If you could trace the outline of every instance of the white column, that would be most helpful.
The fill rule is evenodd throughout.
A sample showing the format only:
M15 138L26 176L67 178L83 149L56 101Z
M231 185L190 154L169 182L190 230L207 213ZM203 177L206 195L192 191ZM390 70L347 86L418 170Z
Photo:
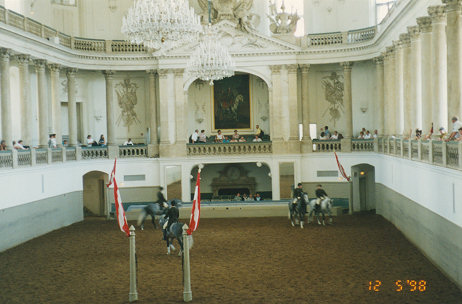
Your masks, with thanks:
M411 129L416 127L412 122L411 114L412 108L411 100L410 96L411 90L411 76L410 69L411 71L410 58L410 37L408 33L400 34L400 39L402 47L403 53L403 115L403 126L404 134L408 134Z
M342 62L341 65L343 66L344 74L344 95L343 102L345 110L346 128L344 134L345 139L352 138L353 134L352 111L352 97L351 78L352 62Z
M394 42L396 52L395 63L395 104L395 118L396 116L395 125L395 135L402 135L404 130L404 68L404 54L402 42L399 40Z
M376 121L376 129L378 130L378 134L383 135L384 129L384 61L382 55L373 59L376 65L376 94L377 98L376 103L376 107L375 111L377 120Z
M68 90L68 112L69 134L69 145L73 146L77 146L77 121L76 98L76 86L75 77L78 69L72 68L67 68Z
M447 62L449 63L447 67L448 95L448 122L454 116L458 116L460 120L462 116L462 34L461 0L443 0L442 2L446 4L447 20L446 35L447 33Z
M302 97L302 112L303 134L303 139L310 139L310 127L309 129L310 122L309 115L310 117L309 98L309 71L310 65L306 64L302 65L301 66L301 75Z
M62 146L62 139L61 116L61 102L59 98L59 81L60 65L56 64L49 64L48 67L50 71L51 89L52 114L52 133L56 133L56 141L58 146Z
M175 104L175 114L176 128L175 126L176 132L176 143L180 144L185 145L187 141L187 137L186 130L187 130L186 123L187 120L185 106L185 93L183 89L183 77L184 69L175 69L174 74L175 98L174 96Z
M0 92L1 100L1 117L2 135L2 139L5 140L8 149L12 149L12 109L10 95L10 75L9 71L10 67L10 54L11 54L9 49L2 48L0 49L1 71L1 81L0 85L1 93Z
M164 153L169 153L169 150L165 150L165 146L176 143L175 142L176 137L175 126L176 121L175 116L175 94L174 75L172 70L164 69L158 71L159 79L159 88L160 118L160 142L161 148Z
M149 79L149 93L150 115L149 113L150 121L150 141L151 145L158 145L158 136L157 115L157 111L156 80L156 76L157 70L150 70L147 71Z
M272 78L272 89L270 95L270 110L271 118L270 116L271 130L271 137L272 141L282 140L281 127L281 114L279 108L280 101L281 97L281 65L275 65L274 66L270 66L271 70Z
M16 57L18 64L19 69L20 85L20 91L21 113L21 139L27 144L32 144L33 130L34 126L33 109L31 102L30 83L30 76L29 65L31 61L30 56L26 55L19 55Z
M48 147L49 130L48 123L48 109L47 90L47 86L45 70L46 60L34 60L37 76L38 101L39 123L39 147Z
M432 78L432 32L431 34L432 26L432 22L430 17L426 16L417 18L417 22L421 33L421 80L422 112L422 126L424 133L428 133L431 127L433 121L432 114L432 89L433 85ZM435 132L440 127L434 126Z
M422 83L421 60L421 48L420 31L418 26L407 27L410 37L411 44L410 51L410 56L409 60L410 64L409 70L410 78L410 92L409 96L411 105L411 125L415 128L422 129Z
M298 127L299 120L298 119L298 114L299 114L297 97L298 95L297 91L298 83L297 81L298 65L288 65L288 103L286 106L289 112L288 118L289 126L289 140L294 141L299 141L299 135L298 137L299 132Z
M283 64L280 74L281 94L279 103L279 107L278 107L280 115L280 129L283 141L289 141L290 124L289 126L290 121L289 112L290 114L289 107L289 97L288 74L288 66Z
M433 77L432 81L433 85L433 119L436 129L440 127L448 128L447 78L447 45L445 28L446 24L445 6L432 6L428 8L428 12L432 20L432 73Z
M397 96L396 91L396 74L395 72L396 68L395 63L396 51L395 47L387 47L388 56L389 60L389 73L388 100L386 101L388 106L388 119L386 119L386 122L389 126L389 135L393 135L397 134L396 121L397 121L396 116L397 109L396 96Z
M103 72L105 76L106 98L106 116L107 134L106 138L107 140L107 144L112 146L116 145L115 126L115 117L114 90L113 86L114 76L115 72L111 70L107 70Z

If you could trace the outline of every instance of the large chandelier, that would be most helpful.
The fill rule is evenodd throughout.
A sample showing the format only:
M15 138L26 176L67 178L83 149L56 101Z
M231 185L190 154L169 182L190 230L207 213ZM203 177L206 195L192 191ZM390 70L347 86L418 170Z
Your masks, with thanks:
M169 46L172 44L182 42L192 42L197 40L202 29L199 16L195 14L193 8L190 8L187 0L136 0L133 7L130 8L127 14L123 19L121 32L128 37L131 43L142 44L147 47L155 49L159 49L163 46Z
M200 43L196 50L192 54L186 68L186 72L190 75L205 81L209 81L212 86L214 81L229 77L234 75L235 65L226 47L225 47L216 39L217 35L216 31L213 30L211 26L211 0L209 0L209 23L202 41Z

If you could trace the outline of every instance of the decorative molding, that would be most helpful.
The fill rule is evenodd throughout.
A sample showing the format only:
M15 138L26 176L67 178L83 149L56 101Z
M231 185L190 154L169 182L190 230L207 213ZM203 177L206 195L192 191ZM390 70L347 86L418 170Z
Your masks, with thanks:
M283 65L271 65L269 66L272 73L273 74L279 74L281 70L282 66Z
M286 66L286 67L288 71L288 73L297 73L298 69L298 65L296 64L290 64Z
M445 9L447 13L452 12L456 12L460 13L461 11L462 6L461 5L462 1L460 0L442 0L442 3L446 5L445 8Z
M10 49L4 48L0 48L0 58L4 61L9 61L11 54L12 54Z
M353 62L348 62L348 61L346 62L342 62L339 64L343 67L344 71L351 71L353 64Z
M103 73L106 79L112 79L115 73L115 71L111 70L104 70Z
M159 69L158 71L159 79L166 79L169 73L171 73L171 69Z
M51 63L47 65L49 70L53 73L59 72L57 73L59 73L61 66L62 65Z
M18 55L17 55L14 57L17 62L21 65L29 65L29 64L32 60L31 61L31 56L22 54Z
M33 60L35 67L35 68L37 71L41 71L44 70L47 63L46 60L40 59L37 59Z
M411 42L415 41L420 38L420 30L419 26L410 26L408 28L407 27Z
M421 32L426 33L427 33L431 32L432 28L432 18L428 16L423 16L425 17L418 17L416 20L419 28Z
M141 123L138 118L135 109L136 104L138 103L138 99L136 93L137 89L139 88L137 84L133 82L128 78L127 78L115 85L115 89L117 96L118 100L118 104L120 108L121 112L115 123L119 126L121 122L130 130L130 126L134 123L140 124Z
M307 73L308 73L310 68L310 64L300 64L299 66L301 70L301 72L306 74Z
M402 33L401 35L400 33L399 39L400 37L400 41L401 47L406 48L404 47L409 47L410 45L410 35L407 33Z
M373 60L376 65L383 65L384 63L384 56L382 56L384 55L373 58Z

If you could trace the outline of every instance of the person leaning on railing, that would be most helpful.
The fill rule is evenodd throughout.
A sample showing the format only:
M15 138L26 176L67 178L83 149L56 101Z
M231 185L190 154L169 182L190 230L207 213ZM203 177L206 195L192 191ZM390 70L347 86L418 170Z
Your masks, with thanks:
M7 149L7 148L5 140L1 140L0 145L0 151L6 151Z

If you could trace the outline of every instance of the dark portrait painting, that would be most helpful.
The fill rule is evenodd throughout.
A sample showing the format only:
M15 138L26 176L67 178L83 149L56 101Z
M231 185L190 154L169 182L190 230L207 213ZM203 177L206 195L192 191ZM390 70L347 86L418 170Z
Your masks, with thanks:
M249 83L249 75L237 75L214 82L213 93L214 114L213 121L215 130L222 129L249 129L251 126L251 111Z

